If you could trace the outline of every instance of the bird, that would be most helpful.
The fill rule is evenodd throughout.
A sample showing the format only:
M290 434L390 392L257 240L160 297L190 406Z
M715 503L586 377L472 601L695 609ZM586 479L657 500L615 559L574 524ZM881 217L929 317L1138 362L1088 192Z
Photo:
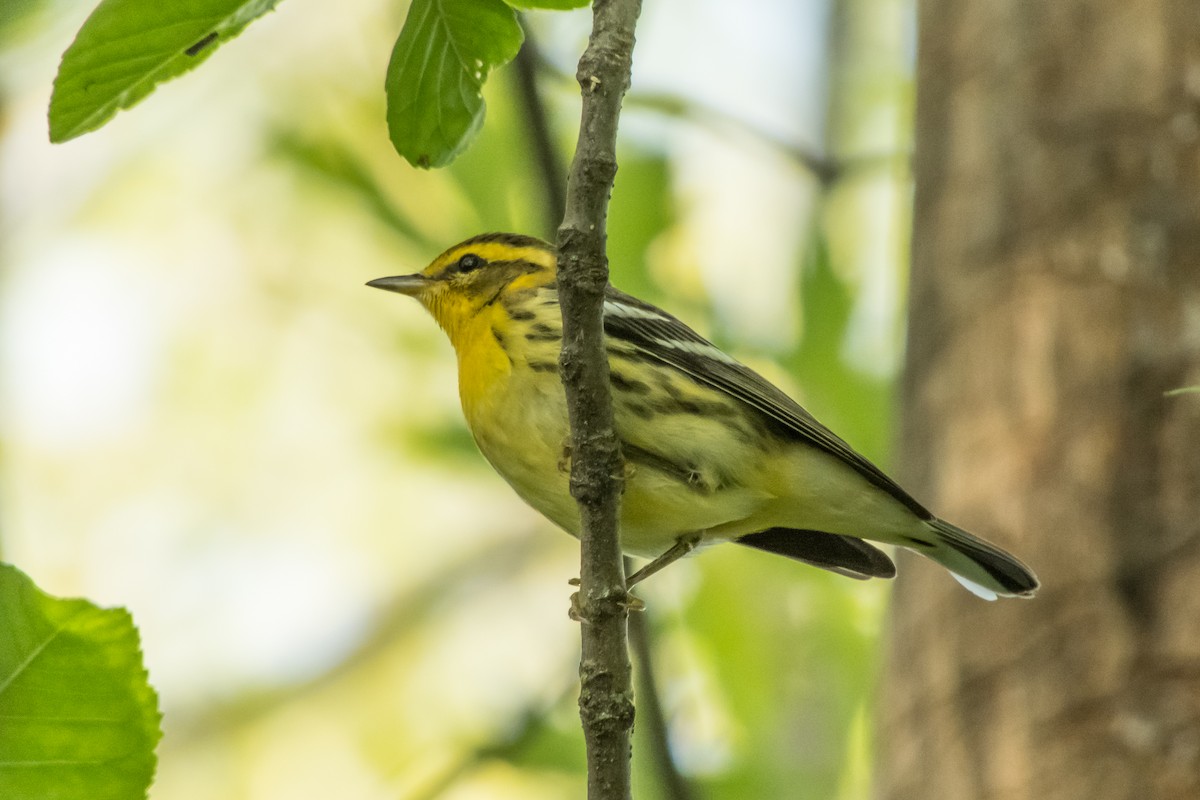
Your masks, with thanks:
M984 599L1033 596L1040 583L1032 571L1010 553L934 515L881 470L817 420L793 398L662 309L608 286L603 299L603 322L616 432L626 466L618 528L623 552L652 560L627 580L630 586L699 547L728 541L784 556L854 579L891 578L897 573L892 558L871 542L911 550L941 565L966 588ZM537 238L515 233L486 233L466 239L441 253L422 272L374 279L366 285L416 298L448 336L457 357L459 394L466 423L482 455L523 500L569 534L579 537L580 515L569 488L570 434L565 396L557 365L562 341L555 246Z

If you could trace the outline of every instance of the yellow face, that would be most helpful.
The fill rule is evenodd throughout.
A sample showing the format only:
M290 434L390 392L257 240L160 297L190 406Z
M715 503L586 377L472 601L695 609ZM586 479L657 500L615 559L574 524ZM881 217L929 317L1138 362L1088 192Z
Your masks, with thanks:
M553 282L556 274L556 257L552 246L536 238L512 234L495 233L476 236L448 249L419 273L372 280L367 285L414 297L424 305L444 329L454 325L456 320L472 316L482 308L492 304L505 290L535 287Z

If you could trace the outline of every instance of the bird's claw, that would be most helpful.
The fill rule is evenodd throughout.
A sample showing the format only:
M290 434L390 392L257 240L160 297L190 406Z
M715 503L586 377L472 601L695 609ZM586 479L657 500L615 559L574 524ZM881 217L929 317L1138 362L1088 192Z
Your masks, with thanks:
M642 599L626 591L623 597L615 600L618 607L625 612L643 612L646 608L646 604ZM583 606L579 591L571 593L568 616L571 620L585 624L589 622L583 611ZM573 586L580 586L580 578L572 578L567 582Z
M582 606L579 592L573 592L570 597L570 605L568 611L568 617L573 621L588 625L588 621L582 612ZM578 579L574 579L573 583L578 584Z
M626 592L625 600L621 602L621 606L628 612L643 612L646 608L646 604L642 599Z

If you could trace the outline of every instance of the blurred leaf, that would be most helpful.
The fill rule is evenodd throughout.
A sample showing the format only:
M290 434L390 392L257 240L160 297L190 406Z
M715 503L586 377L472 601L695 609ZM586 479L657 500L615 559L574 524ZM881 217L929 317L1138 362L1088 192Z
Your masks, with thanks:
M397 151L414 166L425 168L445 166L465 148L482 125L485 107L481 89L491 69L508 62L517 54L524 37L513 10L501 0L414 0L391 56L385 84L388 102L387 116L391 140Z
M156 694L147 682L137 632L125 609L101 609L82 599L62 600L43 593L21 572L7 564L0 567L0 674L0 797L27 800L126 800L145 796L156 766L155 747L161 736Z
M183 74L208 58L221 44L235 37L249 22L273 9L276 0L102 0L64 54L54 85L49 114L51 142L63 142L101 127L120 109L129 108L148 95L160 83Z
M565 726L559 723L561 715L554 713L556 708L531 710L516 722L505 740L493 743L480 751L481 758L496 758L510 762L524 770L556 771L585 774L587 769L584 749L581 745L582 736L576 725ZM577 718L575 714L577 687L572 683L559 702L557 710L570 707L569 718L573 724Z
M815 244L802 272L801 289L803 328L801 344L790 360L793 373L805 389L805 405L814 415L871 460L884 464L890 449L892 412L891 381L861 373L849 367L842 356L854 300L853 294L834 271L823 235L819 231L814 236Z
M455 462L462 463L464 460L473 466L482 466L484 462L468 428L459 414L437 424L415 425L406 425L396 431L396 438L403 441L416 455L430 461Z
M727 769L703 780L703 796L712 800L752 797L833 797L842 781L850 733L856 715L865 701L875 667L875 636L870 626L860 624L864 615L855 594L874 588L767 554L729 547L702 557L705 581L687 612L688 633L707 656L704 663L716 673L708 688L724 694L710 700L725 707L732 729L728 738L735 751Z
M240 695L226 696L204 706L197 715L175 717L171 740L174 751L215 740L229 740L266 717L338 684L368 684L397 649L425 646L449 604L464 596L476 598L510 585L514 576L531 568L549 550L551 537L532 531L527 535L488 541L479 548L462 553L417 581L393 586L393 593L373 615L357 641L345 643L349 646L335 662L327 664L323 670L296 682L244 688Z
M290 130L278 130L273 141L276 151L300 167L351 193L365 203L377 219L393 230L423 248L434 249L436 245L427 238L410 218L399 210L367 167L343 144L331 138L317 140L305 138Z
M409 796L409 800L435 800L451 794L456 784L491 761L503 762L517 768L526 777L551 774L578 779L581 790L588 774L580 732L574 724L563 725L560 718L568 700L574 701L576 690L572 682L570 691L564 694L557 703L549 707L530 708L514 719L506 730L498 731L495 738L465 752L440 775L421 791ZM579 796L574 791L567 796Z
M0 42L2 42L10 27L21 19L36 6L41 0L3 0L0 4Z
M472 223L477 229L462 232L464 236L486 230L506 230L525 233L536 233L543 217L544 188L539 174L522 151L514 151L514 147L523 148L527 145L527 131L519 103L515 100L516 84L512 71L506 71L486 87L488 99L492 101L488 123L471 149L449 167L449 174L460 187L462 194L472 205L479 219Z
M709 104L696 97L687 97L671 93L635 91L627 94L623 102L624 108L638 108L653 111L669 118L693 121L714 130L729 129L752 136L771 146L775 151L790 158L809 171L822 182L829 182L835 178L840 166L808 146L792 142L741 117Z
M510 5L516 8L525 9L567 10L581 8L590 4L590 0L504 0Z
M632 149L624 149L620 155L620 168L613 190L609 213L607 246L613 283L625 291L653 302L661 298L665 292L649 277L645 263L646 251L654 240L674 222L675 214L670 184L670 171L664 156L645 154Z
M1200 393L1200 386L1191 386L1187 387L1183 387L1167 391L1164 394L1169 397L1187 394Z

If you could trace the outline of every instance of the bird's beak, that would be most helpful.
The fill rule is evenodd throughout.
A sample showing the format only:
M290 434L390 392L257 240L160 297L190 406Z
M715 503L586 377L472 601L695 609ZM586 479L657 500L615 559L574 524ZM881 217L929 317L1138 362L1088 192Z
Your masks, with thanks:
M411 296L418 296L433 281L421 273L408 275L385 277L369 281L366 285L372 287Z

